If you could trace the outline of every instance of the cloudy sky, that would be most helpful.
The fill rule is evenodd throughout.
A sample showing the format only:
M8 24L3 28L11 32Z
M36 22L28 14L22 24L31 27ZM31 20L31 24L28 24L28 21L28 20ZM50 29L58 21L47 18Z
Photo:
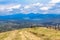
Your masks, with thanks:
M34 13L47 14L60 14L60 0L0 0L0 15L7 15L20 13L28 14L29 13Z

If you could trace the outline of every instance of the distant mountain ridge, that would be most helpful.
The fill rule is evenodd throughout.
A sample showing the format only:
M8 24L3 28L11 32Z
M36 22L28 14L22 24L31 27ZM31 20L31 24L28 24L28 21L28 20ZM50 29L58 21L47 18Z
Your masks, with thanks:
M41 19L48 18L60 18L60 14L36 14L32 13L28 14L24 14L20 13L22 14L16 14L10 15L0 16L0 19L5 19L3 20L8 19L18 19L16 20L21 19L28 18L32 19L36 19L37 18L38 19L43 18Z
M0 31L3 30L4 31L16 29L22 28L33 27L31 26L36 27L34 26L39 27L43 27L41 26L45 27L50 26L55 27L57 24L60 25L60 13L59 15L57 14L35 14L31 13L29 14L18 14L10 15L0 16L0 23L1 27L0 28L1 30Z
M27 21L28 20L33 21L46 22L59 22L60 24L60 14L41 14L37 13L37 14L32 13L28 14L24 14L20 13L21 14L16 14L10 15L0 16L0 20L20 20Z

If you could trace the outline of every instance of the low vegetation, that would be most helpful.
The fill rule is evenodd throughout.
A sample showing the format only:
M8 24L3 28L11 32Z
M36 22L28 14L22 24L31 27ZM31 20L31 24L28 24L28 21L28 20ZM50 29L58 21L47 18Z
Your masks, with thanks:
M59 30L51 29L43 27L37 27L33 28L25 28L16 30L10 31L8 31L0 33L0 40L60 40L60 31Z

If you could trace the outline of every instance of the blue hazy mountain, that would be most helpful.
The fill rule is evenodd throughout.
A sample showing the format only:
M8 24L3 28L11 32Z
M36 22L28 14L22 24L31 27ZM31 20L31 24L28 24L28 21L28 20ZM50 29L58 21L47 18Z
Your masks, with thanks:
M33 13L25 14L19 13L21 14L14 14L10 15L0 16L0 20L6 20L10 19L13 20L11 19L15 20L19 20L24 19L28 20L29 18L29 20L36 19L56 19L60 18L60 14L38 14L40 13L35 14Z
M24 20L22 21L27 20L33 21L46 22L60 22L60 14L38 14L40 13L35 14L33 13L25 14L19 13L21 14L16 14L10 15L0 16L0 20L7 20L5 21L10 20Z
M23 19L27 17L32 18L30 19L39 18L37 19L42 18L50 18L59 17L60 15L58 14L37 14L39 13L36 14L32 13L28 14L24 14L20 13L21 14L14 14L10 15L0 16L0 19L5 19L3 20L8 19Z
M0 25L2 25L3 27L0 28L6 29L6 27L8 31L10 28L10 27L13 28L17 29L18 28L24 28L34 26L40 26L38 27L42 26L47 27L47 24L49 26L53 25L52 26L58 25L56 24L60 24L60 14L38 14L40 13L35 14L33 13L25 14L19 13L21 14L16 14L10 15L0 16ZM4 25L5 26L3 26L3 25ZM4 29L4 31L5 31L5 30Z

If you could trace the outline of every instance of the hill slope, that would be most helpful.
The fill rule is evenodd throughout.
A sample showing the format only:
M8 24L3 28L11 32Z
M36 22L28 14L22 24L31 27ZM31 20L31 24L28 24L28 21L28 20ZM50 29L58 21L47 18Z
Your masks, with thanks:
M6 32L0 33L0 40L60 40L60 31L59 30L49 29L41 27L39 28L25 28L23 29L10 31Z

